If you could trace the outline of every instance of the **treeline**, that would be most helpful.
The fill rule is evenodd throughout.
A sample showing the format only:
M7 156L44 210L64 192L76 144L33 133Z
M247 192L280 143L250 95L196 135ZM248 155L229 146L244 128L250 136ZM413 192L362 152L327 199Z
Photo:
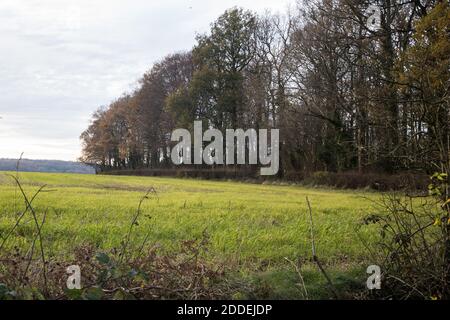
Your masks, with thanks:
M196 45L191 51L169 55L154 65L142 78L138 89L117 99L109 107L99 109L93 116L92 123L82 135L84 162L95 163L105 170L172 168L169 150L175 143L170 141L170 133L177 128L192 129L194 120L203 120L204 128L213 127L224 131L228 128L280 129L280 176L317 171L395 172L420 169L430 171L449 163L450 11L449 1L397 1L317 0L300 3L297 9L282 15L266 14L260 16L239 8L229 9L213 23L208 34L198 36ZM381 12L379 28L367 10L372 5L377 5Z

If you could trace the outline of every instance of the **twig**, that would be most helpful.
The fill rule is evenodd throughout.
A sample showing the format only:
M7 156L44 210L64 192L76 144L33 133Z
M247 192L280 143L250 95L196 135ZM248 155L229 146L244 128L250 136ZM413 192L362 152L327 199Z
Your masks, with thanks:
M12 176L20 190L25 201L31 212L38 232L38 236L40 245L40 249L41 257L43 265L43 275L45 288L47 295L48 293L48 287L47 282L46 267L45 252L44 252L42 236L40 230L40 226L36 213L31 205L31 204L22 187L19 180L16 177Z
M306 197L307 204L309 209L310 219L310 229L311 235L312 249L312 253L313 257L316 257L315 239L314 236L314 227L313 223L312 210L309 199L310 198Z
M314 234L314 226L313 221L312 210L310 202L308 197L306 197L306 200L308 205L310 217L311 234L312 250L313 261L316 263L319 269L326 279L329 287L336 299L339 299L339 296L330 278L324 269L316 253L315 241Z
M38 234L41 232L42 228L45 223L48 211L47 209L44 213L44 215L41 223L37 233L33 240L32 245L29 252L29 258L25 269L23 273L22 278L25 278L28 272L30 266L34 255L35 245L36 242L38 238Z
M17 181L19 178L19 169L20 163L22 159L24 152L22 152L19 158L16 163L16 175ZM17 205L17 184L14 189L14 213L16 213Z
M301 282L302 287L304 291L304 296L306 300L309 300L308 292L305 284L304 279L301 273L301 271L297 264L293 261L285 257L285 260L289 262L295 269L298 275Z
M141 256L148 241L150 237L150 232L148 232L145 237L142 243L137 252L136 257L137 258L141 257Z
M389 275L388 278L391 278L396 280L402 283L412 289L412 291L414 291L420 294L423 298L427 299L427 297L421 292L416 288L413 286L409 284L403 280L395 276L391 275Z
M31 205L35 199L43 190L46 186L44 185L34 194L29 203L30 204L27 204L26 208L20 216L16 221L15 225L11 228L7 235L4 237L2 242L0 246L0 250L1 252L3 248L7 241L14 231L18 226L30 208Z
M126 249L128 246L131 238L131 234L134 227L136 225L139 218L141 214L141 208L144 201L150 197L148 196L152 193L156 195L157 195L156 191L152 186L141 199L139 203L137 211L133 218L131 223L123 245L122 248L120 255L120 262L122 262L125 254Z

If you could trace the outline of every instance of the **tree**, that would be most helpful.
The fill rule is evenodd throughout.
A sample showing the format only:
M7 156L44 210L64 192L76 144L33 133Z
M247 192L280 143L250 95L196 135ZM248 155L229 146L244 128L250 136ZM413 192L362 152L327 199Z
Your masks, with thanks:
M194 60L198 69L195 73L191 88L192 97L206 110L202 113L207 115L212 123L219 129L234 128L240 127L240 120L244 113L243 107L246 103L243 86L244 80L244 71L254 58L256 48L255 43L256 17L250 12L235 8L225 12L211 27L211 34L197 37L198 43L193 52Z
M450 105L449 101L450 79L450 8L448 3L444 1L438 4L424 17L417 23L414 38L414 43L403 55L399 63L398 81L400 89L407 94L404 98L413 101L414 112L419 113L424 122L423 127L432 143L427 146L434 149L427 149L428 152L435 152L436 167L445 172L449 172L450 165L449 160L449 141L450 129L449 125L450 119L449 115Z
M129 168L170 166L168 159L169 137L174 128L192 129L194 120L203 120L205 127L211 126L223 131L229 128L281 129L280 176L303 176L315 171L372 171L393 173L405 170L432 170L430 163L441 166L448 161L448 37L444 3L435 0L398 2L391 0L315 0L302 3L297 12L280 15L266 14L259 16L239 8L229 9L213 23L209 33L197 37L197 44L191 52L172 54L157 62L142 78L136 91L119 99L94 117L92 124L83 136L85 156L113 168ZM369 5L377 5L381 12L379 29L372 29L367 24Z

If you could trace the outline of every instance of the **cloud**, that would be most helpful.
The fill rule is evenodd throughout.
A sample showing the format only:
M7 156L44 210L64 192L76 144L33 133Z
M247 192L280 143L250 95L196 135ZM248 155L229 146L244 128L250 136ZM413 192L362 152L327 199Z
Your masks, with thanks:
M238 6L261 12L266 9L283 10L291 0L247 0L241 1L171 0L158 1L138 0L125 1L121 0L29 0L25 1L1 0L0 5L0 35L2 46L0 56L0 157L14 157L24 150L29 157L74 160L80 155L79 135L88 125L90 115L99 107L107 104L124 92L134 89L137 80L153 63L169 53L190 49L194 43L196 34L206 32L210 24L227 8Z

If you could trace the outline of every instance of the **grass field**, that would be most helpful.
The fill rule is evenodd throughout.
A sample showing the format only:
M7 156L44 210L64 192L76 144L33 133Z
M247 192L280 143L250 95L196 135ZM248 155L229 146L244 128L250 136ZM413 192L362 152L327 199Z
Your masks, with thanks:
M323 293L323 279L310 261L311 251L310 220L306 200L307 195L312 203L317 251L337 283L342 276L354 279L364 278L367 252L360 238L370 241L375 232L367 228L357 231L358 226L364 216L368 215L377 194L368 192L327 190L294 186L266 185L165 178L130 177L60 174L20 173L19 177L25 191L30 197L43 185L47 186L34 202L34 207L40 216L47 212L46 221L42 231L47 254L69 256L74 248L82 244L92 244L104 250L119 246L130 225L140 200L149 188L154 188L158 195L143 202L142 209L143 215L135 229L135 241L141 241L148 233L150 243L158 243L167 250L177 250L181 241L200 238L205 229L210 236L211 242L208 258L216 262L237 266L241 276L263 279L271 289L273 298L296 298L298 278L293 267L286 259L305 262L305 283L319 298ZM24 202L8 172L0 173L0 234L5 234L15 222L20 211L24 209ZM30 245L29 240L34 228L32 217L28 215L8 243L9 247Z

